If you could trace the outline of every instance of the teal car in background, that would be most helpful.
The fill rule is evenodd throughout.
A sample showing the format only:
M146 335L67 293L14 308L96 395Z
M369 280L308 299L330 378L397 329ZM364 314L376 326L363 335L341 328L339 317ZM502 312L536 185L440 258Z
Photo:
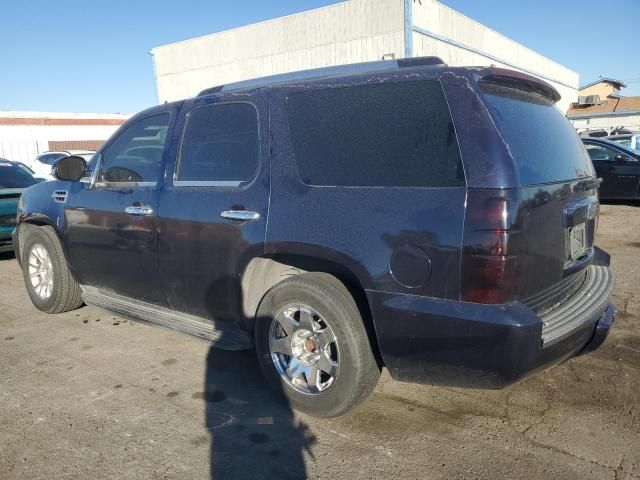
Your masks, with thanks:
M11 236L16 224L17 208L19 199L24 189L39 182L29 169L21 164L0 158L0 252L9 252L13 251L12 237Z

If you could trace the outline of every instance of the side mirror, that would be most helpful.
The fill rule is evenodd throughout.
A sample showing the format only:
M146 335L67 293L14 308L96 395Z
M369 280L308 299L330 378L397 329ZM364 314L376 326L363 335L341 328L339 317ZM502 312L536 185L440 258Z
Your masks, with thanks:
M82 177L86 167L86 162L83 157L75 156L66 156L56 161L52 167L52 174L57 180L72 181L78 181Z
M617 154L614 158L617 164L618 163L626 163L624 162L628 160L628 158L621 154Z

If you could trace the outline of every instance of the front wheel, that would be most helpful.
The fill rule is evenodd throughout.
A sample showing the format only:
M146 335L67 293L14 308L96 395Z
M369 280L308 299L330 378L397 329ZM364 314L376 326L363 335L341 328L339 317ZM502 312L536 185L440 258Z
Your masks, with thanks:
M359 311L353 298L345 286L336 278L328 274L314 272L296 276L282 282L271 289L261 303L256 321L255 336L256 348L262 370L270 384L287 398L293 408L311 415L321 417L331 417L343 414L366 398L376 385L380 372Z
M25 284L29 297L36 308L47 313L61 313L78 308L83 304L80 287L70 273L58 238L53 228L46 226L39 227L27 225L21 228L20 234L23 238L23 245L21 249L21 262Z

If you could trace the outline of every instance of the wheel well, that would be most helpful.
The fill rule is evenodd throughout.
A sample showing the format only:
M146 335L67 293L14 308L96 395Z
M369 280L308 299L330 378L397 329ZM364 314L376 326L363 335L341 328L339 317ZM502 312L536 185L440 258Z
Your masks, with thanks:
M247 327L251 329L260 303L265 294L274 286L290 276L310 272L323 272L333 275L343 283L353 297L362 317L373 350L380 367L382 362L370 308L365 291L356 275L346 267L337 263L315 257L300 255L276 255L267 257L258 257L253 259L246 268L241 283L242 293L243 313L248 322Z
M22 256L24 249L25 235L25 231L32 228L36 228L48 225L44 222L32 221L27 221L29 222L24 222L19 225L18 238L18 249L19 257L23 257ZM21 258L17 258L18 261L21 265Z
M65 260L71 271L74 278L77 280L75 273L71 268L68 261L67 252L64 244L60 238L58 230L51 224L45 221L40 220L36 219L30 219L23 222L18 226L19 230L18 235L18 252L21 257L22 255L25 238L23 231L29 229L36 228L49 227L53 229L57 237L60 242ZM18 259L18 262L21 263L21 259Z
M49 226L53 227L54 226L53 221L52 221L47 218L47 221L43 220L44 217L38 216L33 216L26 219L20 223L20 226L28 226L26 225L39 227L44 226Z

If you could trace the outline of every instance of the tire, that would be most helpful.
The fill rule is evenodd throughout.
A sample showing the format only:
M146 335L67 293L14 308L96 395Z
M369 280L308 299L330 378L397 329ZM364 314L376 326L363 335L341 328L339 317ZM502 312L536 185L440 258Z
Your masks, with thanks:
M316 417L335 417L345 413L361 402L372 392L380 376L380 369L373 353L366 329L355 301L345 286L335 277L326 273L312 272L292 277L278 284L268 291L259 307L254 331L256 350L261 368L269 384L287 399L292 408Z
M28 294L34 306L41 311L52 314L61 313L79 308L83 304L81 288L69 271L60 242L53 228L48 226L37 227L28 225L21 228L20 233L22 237L21 260L24 281ZM36 269L39 273L32 283L32 276ZM39 267L46 264L44 271Z

